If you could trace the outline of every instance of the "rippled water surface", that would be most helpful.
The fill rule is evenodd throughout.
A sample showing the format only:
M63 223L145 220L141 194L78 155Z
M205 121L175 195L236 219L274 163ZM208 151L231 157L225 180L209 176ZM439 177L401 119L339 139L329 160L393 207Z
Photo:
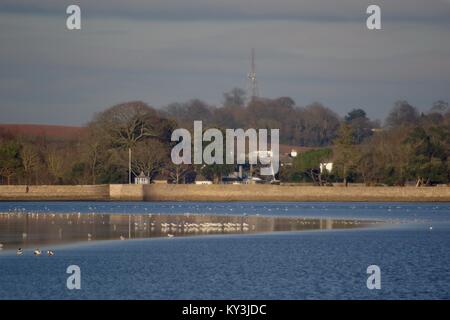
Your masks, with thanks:
M450 204L352 203L196 203L94 202L0 202L0 236L9 241L13 233L18 245L24 243L22 228L25 217L45 217L46 222L31 220L32 228L27 230L26 241L37 241L43 250L53 249L55 256L34 256L31 249L26 249L23 255L17 257L15 251L5 245L0 254L0 298L55 299L285 299L450 299ZM93 242L83 238L89 233L94 237L91 225L81 222L78 229L81 238L75 243L46 242L45 235L59 238L59 229L66 229L68 220L75 226L78 220L87 222L93 219L99 223L93 223L105 236ZM82 290L69 291L66 287L66 267L75 264L80 266L82 274ZM373 264L379 265L382 273L382 290L368 290L366 268ZM209 233L190 231L184 224L203 224L211 228ZM372 220L382 220L390 223L368 228L353 228L364 225ZM140 233L151 233L151 223L155 223L154 237L135 239ZM256 221L262 221L260 230L251 230ZM174 224L167 230L162 230L161 223ZM110 219L118 216L115 229ZM226 223L231 224L227 233L224 229ZM108 240L122 237L127 241ZM36 239L36 234L42 234L43 239ZM359 220L361 225L354 225L354 220ZM334 225L346 228L330 228Z

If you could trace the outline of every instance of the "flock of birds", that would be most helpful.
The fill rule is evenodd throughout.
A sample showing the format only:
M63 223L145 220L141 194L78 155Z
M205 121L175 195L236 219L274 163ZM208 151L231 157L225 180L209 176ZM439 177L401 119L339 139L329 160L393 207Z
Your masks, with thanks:
M42 250L38 249L37 249L33 252L35 256L41 256L42 254ZM17 252L16 250L16 255L19 256L23 255L24 251L22 248L18 248ZM47 256L52 256L54 255L54 251L50 250L46 250Z
M241 230L245 232L250 230L250 225L246 223L234 223L230 222L226 223L213 223L209 222L201 223L190 223L187 222L178 224L172 223L161 223L161 230L164 234L169 231L175 231L182 230L187 233L194 232L192 233L199 232L203 233L214 232L235 232ZM168 234L169 237L172 234ZM254 226L251 227L254 229Z
M15 255L20 256L24 254L24 250L22 248L18 248ZM39 256L42 255L42 250L38 249L34 250L34 252L33 252L35 256ZM50 250L47 250L46 252L48 256L52 256L54 255L54 251ZM3 244L0 243L0 250L4 249L3 248Z
M201 232L199 233L222 232L237 232L242 231L246 232L250 230L250 227L253 231L255 229L255 225L250 225L246 223L234 223L230 222L226 223L212 223L208 222L204 223L191 223L186 222L182 223L161 223L161 232L166 234L168 238L173 238L175 233L182 231L186 233L194 233ZM91 233L87 233L87 240L91 241L93 237ZM150 230L154 230L156 225L153 221L150 225ZM119 240L126 240L127 238L120 234ZM143 223L144 227L143 228L145 231L147 227L147 223ZM138 229L138 224L139 223L135 222L135 229Z
M249 224L245 223L213 223L208 222L204 223L190 223L187 222L183 223L161 223L161 232L166 234L168 238L173 238L177 232L194 233L201 232L199 233L222 232L237 232L241 231L241 230L245 232L250 230L250 228L255 229L254 225L250 226ZM122 234L119 238L121 240L127 240ZM155 223L151 223L151 230L154 230ZM91 235L88 233L88 240L91 240ZM143 224L146 225L146 223Z
M33 254L36 256L40 256L42 255L42 251L41 249L37 249L33 251ZM20 256L24 254L25 251L21 248L20 248L16 250L16 255ZM52 251L54 250L47 250L47 256L51 257L52 256L56 254Z
M182 229L186 232L221 232L219 231L231 232L239 230L245 231L249 231L249 225L246 223L212 223L189 223L185 222L184 224L166 223L161 223L161 231L167 233L168 238L173 238L174 234L169 233L169 231L176 231ZM36 256L41 256L43 251L38 248L32 253ZM22 248L18 248L15 255L19 256L23 255L24 251ZM54 251L50 250L46 250L47 256L54 256ZM119 239L122 240L127 240L122 234ZM88 240L91 240L92 235L89 232L88 236ZM3 245L4 244L0 243L0 251L3 250ZM433 226L429 226L429 231L433 231ZM252 225L253 230L254 229L255 225ZM154 223L151 224L154 226Z

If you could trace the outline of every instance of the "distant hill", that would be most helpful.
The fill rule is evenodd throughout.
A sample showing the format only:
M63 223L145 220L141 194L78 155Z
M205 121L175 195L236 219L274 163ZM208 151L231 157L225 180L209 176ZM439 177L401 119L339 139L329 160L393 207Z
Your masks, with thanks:
M17 124L0 124L0 131L14 136L42 137L57 139L62 139L73 140L78 138L87 128L81 127L52 125Z

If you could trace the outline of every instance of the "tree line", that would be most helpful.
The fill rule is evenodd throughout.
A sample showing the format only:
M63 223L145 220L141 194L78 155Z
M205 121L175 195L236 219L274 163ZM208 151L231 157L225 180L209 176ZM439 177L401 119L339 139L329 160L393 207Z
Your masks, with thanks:
M420 113L406 101L397 101L386 119L385 124L382 128L370 128L369 122L363 110L357 109L349 113L341 122L338 133L331 146L318 149L314 149L299 155L293 162L293 166L284 170L282 179L290 181L311 181L322 186L335 181L363 183L367 185L401 185L412 184L419 186L442 184L448 184L450 180L450 110L447 102L441 101L435 102L428 113ZM333 171L320 170L320 163L333 162Z
M153 180L160 174L174 183L191 183L199 173L216 182L235 169L229 165L197 166L173 164L169 154L175 142L170 142L171 132L176 128L192 129L193 120L203 120L204 128L280 128L280 142L289 145L311 147L309 151L300 154L294 158L291 165L282 166L279 175L281 182L311 182L322 186L335 181L375 184L402 185L411 182L421 186L448 182L450 171L450 110L447 102L437 100L427 113L421 113L406 101L397 101L383 124L369 119L363 109L354 109L343 118L318 102L305 107L298 107L290 97L271 99L254 99L246 104L244 91L237 88L224 94L223 106L215 107L197 99L182 103L173 103L158 110L140 101L133 101L116 105L96 114L79 137L69 139L29 136L19 136L9 132L0 132L0 184L80 184L127 183L131 175L137 175L142 172ZM320 163L333 162L333 171L320 170Z
M173 119L181 126L185 128L191 128L194 120L202 120L206 126L224 128L248 128L267 129L276 128L280 129L280 143L311 147L318 147L330 145L336 137L341 121L340 117L334 112L320 103L314 103L305 107L298 107L290 97L282 97L275 99L267 99L261 98L253 99L246 105L245 91L236 88L224 94L223 105L219 108L207 104L200 100L196 99L183 103L173 103L163 108L162 113L165 117ZM372 127L379 127L378 123L374 121L366 124Z

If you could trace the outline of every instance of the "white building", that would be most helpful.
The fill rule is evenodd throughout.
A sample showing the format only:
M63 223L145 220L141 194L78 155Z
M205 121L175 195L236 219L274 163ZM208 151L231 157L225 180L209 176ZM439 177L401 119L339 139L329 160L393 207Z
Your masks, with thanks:
M209 185L213 184L212 181L209 180L202 175L197 175L195 180L195 184L198 185Z
M322 174L326 171L327 173L331 173L333 168L333 164L332 162L328 162L326 163L321 163L320 166L320 173Z
M296 150L294 149L292 149L290 153L290 157L294 158L297 157L298 154Z
M135 184L150 184L150 178L144 174L145 173L141 171L140 175L136 177L135 178Z

